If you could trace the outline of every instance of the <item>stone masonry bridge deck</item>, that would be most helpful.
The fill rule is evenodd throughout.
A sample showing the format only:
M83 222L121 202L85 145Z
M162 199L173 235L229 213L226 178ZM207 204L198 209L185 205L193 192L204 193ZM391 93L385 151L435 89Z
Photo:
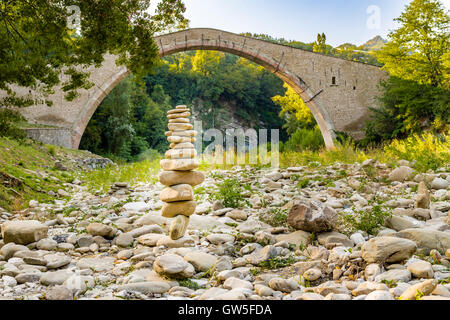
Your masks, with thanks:
M159 47L161 57L180 52L192 50L215 50L231 53L248 59L268 69L287 83L300 95L314 115L322 133L327 147L332 147L335 132L345 132L357 140L364 136L362 129L369 114L369 108L374 106L375 98L379 93L377 85L386 76L385 72L375 66L324 55L213 29L200 28L186 30L156 37L155 41ZM53 107L38 105L20 110L30 123L53 126L53 128L40 128L29 130L29 136L46 143L77 149L88 122L106 95L121 81L129 75L129 71L124 67L115 65L115 56L105 55L105 60L100 68L91 68L91 80L95 85L89 90L82 89L78 98L71 102L65 101L63 92L57 89L50 98L54 103ZM26 94L30 91L26 88L16 88L15 92Z

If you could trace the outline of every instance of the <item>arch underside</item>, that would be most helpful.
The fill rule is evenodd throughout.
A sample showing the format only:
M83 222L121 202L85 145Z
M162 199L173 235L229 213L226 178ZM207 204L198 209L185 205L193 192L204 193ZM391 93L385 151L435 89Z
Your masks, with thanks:
M247 48L238 47L234 44L221 43L221 45L211 44L206 44L201 40L191 40L185 43L172 45L167 47L160 45L160 56L162 57L181 52L196 50L210 50L226 52L245 58L265 68L275 74L295 90L303 100L311 111L320 129L327 148L334 148L335 131L333 123L331 119L324 108L314 101L314 94L309 88L307 84L298 76L293 74L284 68L285 66L258 52L254 52ZM83 134L90 119L101 102L106 96L116 85L130 74L125 68L121 68L116 74L99 88L83 110L78 120L74 125L72 129L73 133L73 142L74 148L78 149Z

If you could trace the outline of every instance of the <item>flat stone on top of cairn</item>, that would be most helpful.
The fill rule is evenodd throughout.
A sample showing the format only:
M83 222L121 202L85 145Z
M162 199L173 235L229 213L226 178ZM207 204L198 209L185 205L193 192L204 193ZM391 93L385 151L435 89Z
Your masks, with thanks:
M197 134L189 120L191 114L189 108L183 105L167 112L168 124L169 131L165 133L170 143L170 150L166 151L165 158L160 163L163 170L158 176L160 183L168 187L161 192L160 197L161 201L165 202L162 209L162 215L167 218L174 218L170 227L170 237L174 240L182 238L185 234L189 221L189 217L194 214L197 203L193 201L194 196L193 187L200 184L204 181L205 177L203 173L194 171L200 165L195 158L197 154L193 144L196 139L194 138Z

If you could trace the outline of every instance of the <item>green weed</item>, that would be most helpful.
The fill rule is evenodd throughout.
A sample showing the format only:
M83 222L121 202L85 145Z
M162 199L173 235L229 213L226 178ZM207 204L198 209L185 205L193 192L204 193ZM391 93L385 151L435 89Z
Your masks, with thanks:
M259 219L263 222L268 224L274 227L285 226L287 225L288 213L288 209L274 208L267 212L260 214Z
M188 288L194 290L194 291L200 289L200 286L195 282L190 279L186 279L182 280L178 280L179 286Z
M218 191L210 195L210 199L221 201L224 206L228 208L239 208L244 202L245 204L245 199L243 195L244 188L241 183L238 179L227 179L218 185Z
M272 270L286 267L291 265L295 263L296 262L295 257L291 255L287 257L275 257L271 259L261 262L258 266L263 269L267 269Z
M371 201L372 209L366 210L358 210L353 214L349 213L341 214L339 218L342 228L348 233L352 233L359 230L364 231L372 235L376 235L380 228L385 224L386 220L392 217L392 210L382 205L381 202L377 202Z

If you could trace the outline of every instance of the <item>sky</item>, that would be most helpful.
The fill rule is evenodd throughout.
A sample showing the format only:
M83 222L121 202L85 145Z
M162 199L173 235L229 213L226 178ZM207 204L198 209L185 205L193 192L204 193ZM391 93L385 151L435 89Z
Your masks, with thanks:
M327 37L327 43L336 46L345 43L360 45L378 35L386 39L389 32L396 28L396 22L392 20L399 17L405 6L412 0L184 0L187 9L185 15L190 21L190 28L203 27L215 28L235 33L248 32L262 34L268 34L276 38L283 38L287 40L296 40L308 43L315 41L318 33L324 32ZM448 8L450 8L450 0L440 0Z

